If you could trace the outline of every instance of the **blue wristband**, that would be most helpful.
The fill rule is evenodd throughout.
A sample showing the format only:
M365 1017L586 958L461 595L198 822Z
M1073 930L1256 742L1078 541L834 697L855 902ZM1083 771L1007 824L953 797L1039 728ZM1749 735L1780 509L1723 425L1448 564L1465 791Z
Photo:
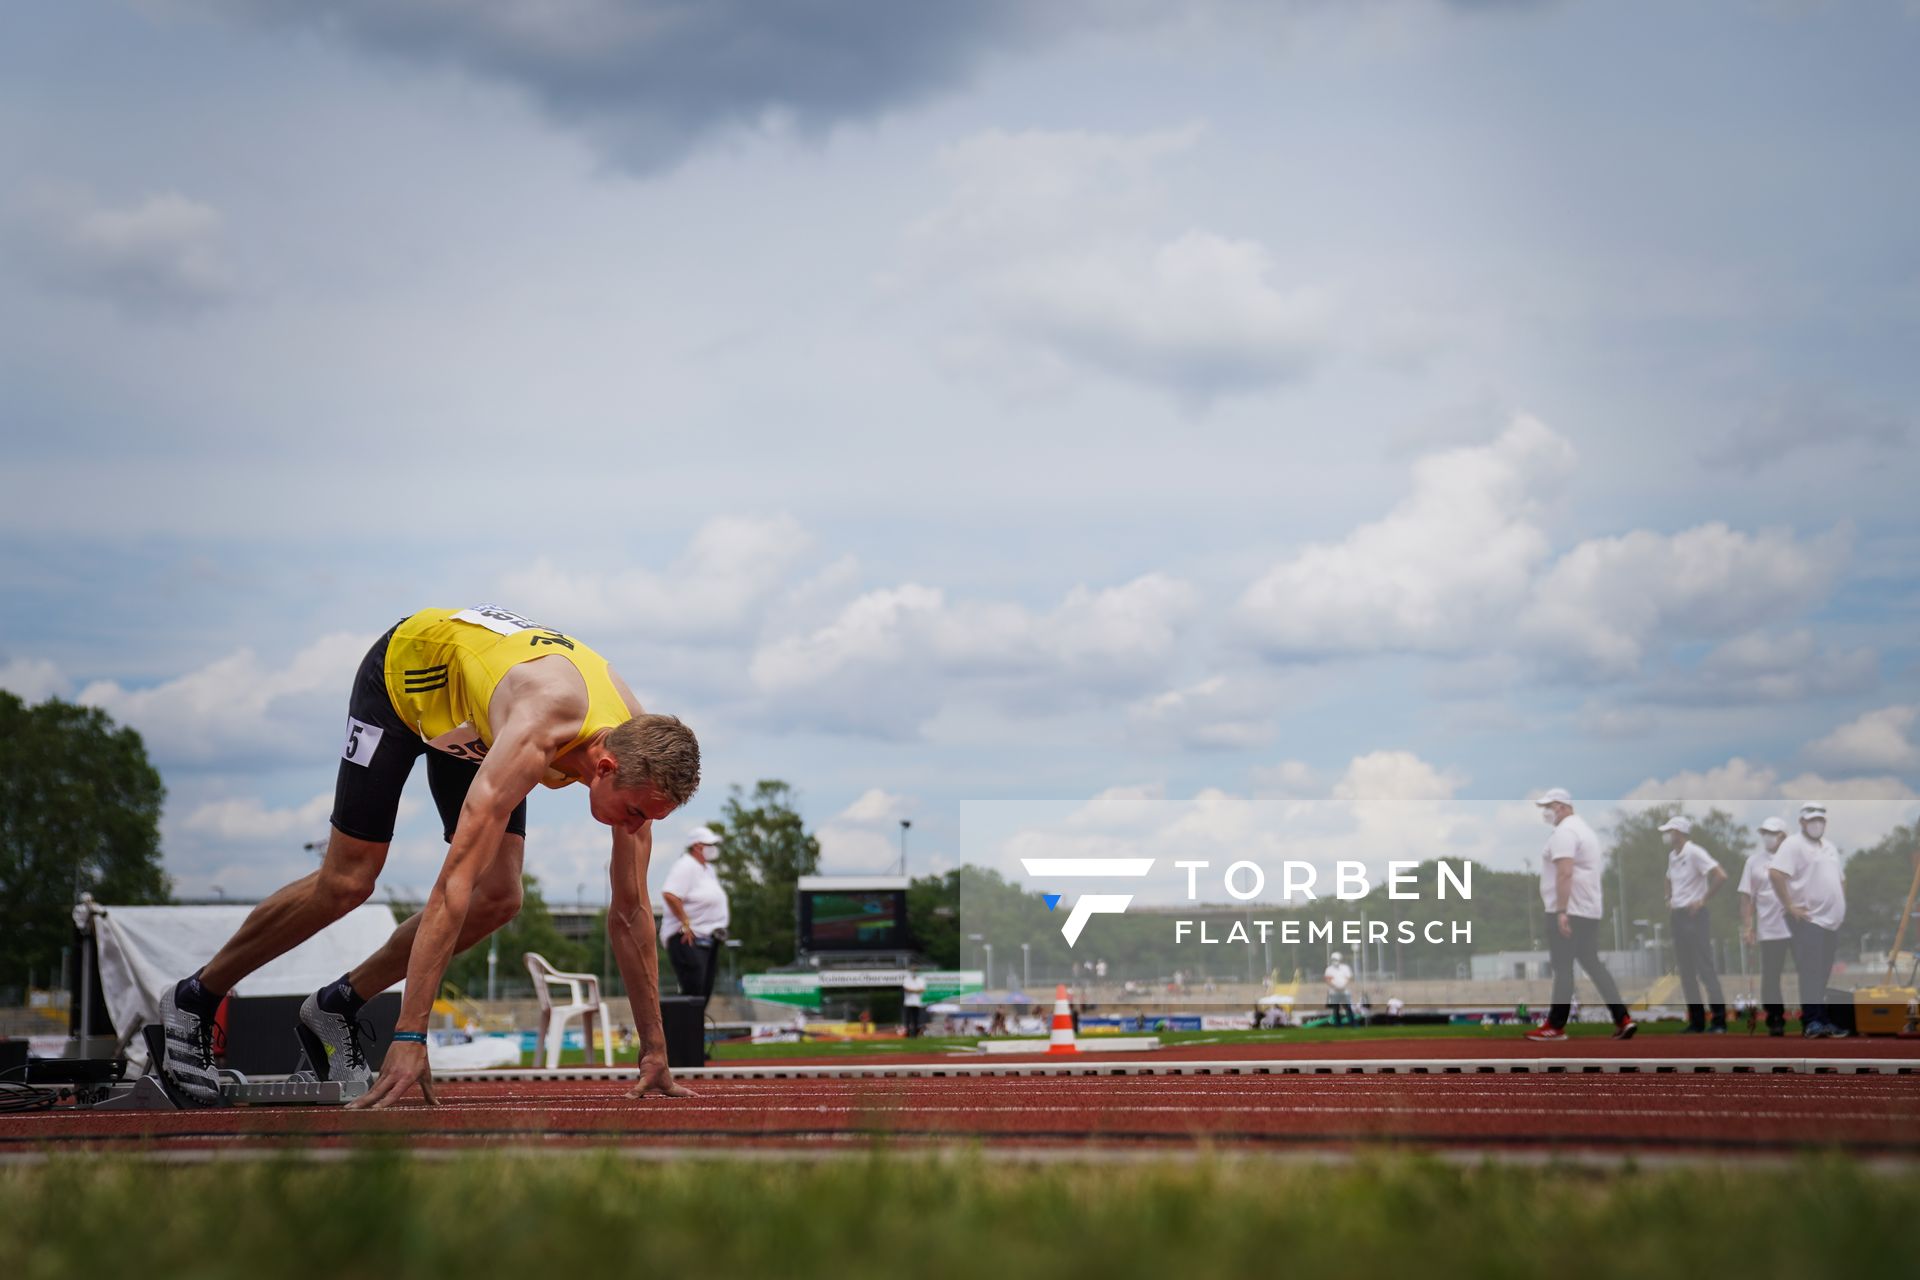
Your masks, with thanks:
M391 1036L391 1042L396 1043L415 1043L423 1045L427 1043L426 1033L415 1031L395 1031Z

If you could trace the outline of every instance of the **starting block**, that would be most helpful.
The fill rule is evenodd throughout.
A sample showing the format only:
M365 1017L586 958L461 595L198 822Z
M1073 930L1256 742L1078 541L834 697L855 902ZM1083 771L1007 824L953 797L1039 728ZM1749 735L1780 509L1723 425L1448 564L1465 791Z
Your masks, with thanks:
M317 1079L311 1069L301 1071L284 1080L252 1082L239 1072L221 1071L221 1101L205 1105L179 1095L166 1081L156 1067L136 1080L76 1089L75 1100L80 1108L97 1111L166 1111L199 1109L204 1106L247 1106L344 1105L364 1095L368 1087L365 1082L325 1081ZM151 1064L164 1060L164 1030L151 1023L142 1031Z

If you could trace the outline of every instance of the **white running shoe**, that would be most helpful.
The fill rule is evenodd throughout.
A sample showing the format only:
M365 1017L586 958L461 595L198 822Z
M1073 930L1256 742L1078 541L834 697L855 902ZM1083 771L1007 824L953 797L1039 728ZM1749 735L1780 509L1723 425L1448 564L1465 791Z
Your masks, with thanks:
M154 1065L168 1084L189 1101L206 1106L218 1105L222 1102L221 1085L214 1059L214 1037L216 1028L212 1020L180 1006L177 1001L177 987L168 987L162 996L160 1014L166 1049L163 1061Z
M364 1050L363 1041L373 1041L372 1027L364 1021L324 1010L318 1003L318 992L307 996L300 1009L297 1032L312 1071L318 1080L370 1084L373 1074Z

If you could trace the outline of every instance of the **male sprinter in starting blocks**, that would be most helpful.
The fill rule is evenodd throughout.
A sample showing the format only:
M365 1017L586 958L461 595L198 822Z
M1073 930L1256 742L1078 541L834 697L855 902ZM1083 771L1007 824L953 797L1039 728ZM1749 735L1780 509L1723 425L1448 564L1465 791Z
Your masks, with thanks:
M220 1101L211 1027L220 999L243 977L306 940L370 898L387 855L403 786L417 758L426 754L428 779L450 849L427 903L362 965L304 1001L297 1031L320 1078L369 1082L358 1014L366 1001L405 976L403 1009L376 1083L353 1105L385 1107L417 1085L434 1102L424 1033L450 959L506 924L519 911L528 795L535 786L585 785L591 816L612 829L612 899L608 938L625 980L641 1047L640 1081L630 1095L688 1096L669 1071L658 1001L657 951L646 883L652 825L686 802L699 785L699 748L693 733L675 717L644 713L632 691L599 655L578 640L493 605L459 610L428 609L402 620L373 645L356 675L336 788L330 841L320 869L267 898L200 972L177 983L161 1000L167 1051L161 1071L178 1092L203 1105Z

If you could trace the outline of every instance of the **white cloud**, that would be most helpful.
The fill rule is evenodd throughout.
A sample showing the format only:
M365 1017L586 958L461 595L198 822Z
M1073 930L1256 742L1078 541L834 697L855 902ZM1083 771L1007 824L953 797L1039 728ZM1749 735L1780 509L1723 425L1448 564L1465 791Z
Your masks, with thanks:
M130 690L113 681L97 681L81 691L78 701L98 707L140 731L150 754L163 765L221 763L241 769L282 761L310 761L328 758L337 748L334 735L341 731L352 677L374 636L337 633L321 637L280 666L267 665L249 649L242 649L177 678L149 688Z
M200 804L180 822L182 832L224 843L253 843L284 842L301 836L307 839L324 838L332 811L332 793L321 793L303 804L288 808L269 808L253 797L223 799Z
M1571 670L1615 675L1631 673L1656 643L1724 636L1761 626L1787 608L1799 612L1824 599L1847 551L1847 533L1839 530L1802 543L1789 529L1768 529L1749 535L1715 522L1668 536L1645 530L1582 542L1562 557L1539 583L1522 627L1532 648Z
M1648 694L1668 702L1744 705L1760 702L1785 702L1858 693L1875 687L1879 679L1879 655L1870 648L1836 651L1821 646L1810 627L1784 632L1757 630L1737 635L1715 647L1692 669L1678 672L1654 685Z
M51 660L16 657L0 665L0 688L16 695L29 704L41 702L48 698L68 696L72 684Z
M1909 774L1920 772L1920 744L1916 744L1912 732L1916 719L1920 719L1920 705L1895 705L1868 712L1808 745L1805 751L1806 758L1816 766L1844 774L1854 774L1878 772Z
M1159 387L1196 408L1219 396L1293 382L1305 377L1327 352L1334 325L1331 303L1319 290L1295 280L1277 251L1257 240L1175 222L1161 210L1162 166L1196 147L1202 131L1191 127L1130 135L1064 131L986 132L948 149L941 162L952 188L946 204L913 224L906 237L911 264L895 284L903 291L953 290L959 313L946 346L950 363L996 376L1011 389L1031 391L1061 382L1073 370Z
M834 873L892 871L898 864L901 819L911 820L918 807L913 798L876 788L866 791L842 811L819 826L814 833L820 844L822 869ZM922 858L922 870L929 864Z
M604 573L572 570L545 558L503 577L498 590L501 602L553 625L571 629L602 627L624 634L678 641L730 638L743 641L758 622L758 614L811 547L811 540L797 521L785 515L765 518L727 516L710 519L695 532L685 552L663 571L640 567Z
M1269 570L1246 589L1238 605L1238 617L1263 649L1284 656L1401 651L1449 653L1474 649L1512 622L1550 551L1541 522L1543 499L1552 496L1574 465L1572 447L1534 418L1521 416L1493 443L1430 454L1415 462L1411 492L1382 519L1359 527L1339 542L1313 545Z
M1130 722L1150 735L1202 750L1257 749L1272 743L1278 728L1275 718L1266 711L1265 700L1253 696L1245 679L1216 675L1191 685L1172 689L1138 700L1127 709Z
M1243 592L1237 616L1257 646L1284 659L1385 651L1474 657L1519 655L1552 674L1583 679L1632 676L1650 654L1666 646L1744 633L1820 602L1847 556L1849 536L1844 528L1804 541L1785 528L1743 533L1717 521L1668 535L1646 530L1584 541L1552 559L1545 516L1574 469L1574 452L1565 439L1523 414L1493 443L1429 454L1414 464L1411 492L1382 519L1362 526L1338 542L1313 545L1270 569ZM1714 656L1722 675L1752 674L1756 662L1778 662L1781 642L1750 639ZM1854 682L1875 658L1858 652L1839 657L1833 678ZM1800 687L1812 693L1828 686L1799 672ZM1776 693L1792 692L1792 680L1774 680Z
M769 640L755 652L750 669L754 685L780 709L805 712L823 726L899 735L917 728L949 698L975 692L1026 706L1063 704L1099 691L1136 689L1159 674L1172 658L1182 627L1197 607L1197 592L1185 583L1156 572L1111 589L1073 588L1056 608L1042 614L1002 601L949 601L942 590L915 584L870 591L853 600L826 626Z
M112 207L81 187L45 183L31 190L17 205L12 237L33 271L49 287L108 302L128 314L145 317L198 312L232 300L240 290L239 276L223 245L223 218L217 209L174 192L152 194L128 206Z
M1849 848L1871 844L1920 808L1920 793L1893 777L1860 777L1838 780L1809 772L1783 778L1777 769L1736 756L1722 764L1703 771L1684 771L1663 779L1648 778L1620 799L1618 808L1630 814L1659 804L1681 804L1691 813L1719 807L1749 825L1769 816L1780 817L1791 825L1794 811L1807 800L1821 800L1832 807L1832 834Z

